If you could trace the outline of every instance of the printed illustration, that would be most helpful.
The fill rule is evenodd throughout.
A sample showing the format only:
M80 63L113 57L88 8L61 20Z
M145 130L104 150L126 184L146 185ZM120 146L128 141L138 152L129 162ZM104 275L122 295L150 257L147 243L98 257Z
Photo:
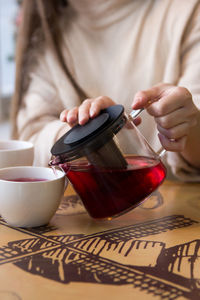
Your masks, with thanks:
M161 299L175 299L179 297L184 297L187 299L199 299L200 295L200 280L198 271L200 264L200 240L194 240L169 248L162 242L156 240L156 235L167 231L190 226L197 222L181 215L174 215L143 223L110 230L90 235L76 234L78 235L44 235L54 231L55 228L49 227L30 229L17 229L30 234L31 238L11 242L0 248L0 264L12 263L27 272L66 284L70 282L86 282L103 284L120 285L128 284L149 294L157 296ZM155 236L154 241L148 240L148 236ZM1 219L0 224L6 226L5 222Z

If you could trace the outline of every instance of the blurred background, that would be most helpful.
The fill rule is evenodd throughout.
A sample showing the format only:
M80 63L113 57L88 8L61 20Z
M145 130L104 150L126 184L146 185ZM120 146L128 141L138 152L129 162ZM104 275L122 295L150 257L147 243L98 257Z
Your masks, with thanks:
M10 123L9 119L11 99L14 91L15 73L15 52L17 31L20 20L20 6L22 1L18 0L0 0L0 139L10 139Z

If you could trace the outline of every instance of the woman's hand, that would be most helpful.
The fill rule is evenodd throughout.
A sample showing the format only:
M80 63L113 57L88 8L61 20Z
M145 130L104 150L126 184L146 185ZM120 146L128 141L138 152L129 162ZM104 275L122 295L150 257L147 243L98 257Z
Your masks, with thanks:
M70 110L66 110L62 111L60 115L60 119L62 122L66 122L72 127L76 125L77 124L83 125L87 123L90 118L95 118L100 112L102 110L108 107L116 104L112 99L106 96L99 96L99 97L91 99L87 99L83 101L83 102L79 107L75 107ZM141 122L141 117L136 117L133 121L136 126L140 124Z
M192 101L192 97L190 93L186 88L174 86L167 84L158 84L150 89L143 91L138 92L135 96L132 104L132 108L135 109L146 108L149 114L153 116L157 125L159 133L159 138L162 145L166 150L171 151L180 152L184 150L188 137L192 128L197 124L197 120L198 110Z
M60 117L61 122L66 122L72 127L77 124L83 125L88 122L89 118L94 118L98 115L101 110L116 104L113 100L106 96L99 96L99 97L92 99L85 99L79 107L75 107L69 110L65 110L61 112Z

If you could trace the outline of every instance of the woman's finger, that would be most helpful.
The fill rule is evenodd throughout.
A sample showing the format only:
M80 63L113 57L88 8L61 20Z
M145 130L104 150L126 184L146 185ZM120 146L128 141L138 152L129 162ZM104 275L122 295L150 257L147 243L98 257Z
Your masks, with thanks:
M106 108L108 107L116 104L112 99L106 96L100 96L96 98L95 98L93 102L91 104L90 113L90 117L93 118L97 116L101 110Z
M167 129L164 128L159 125L157 125L157 128L160 133L169 139L173 140L177 140L183 137L183 136L187 136L189 132L191 125L190 127L189 123L185 122L185 123L180 124L174 127Z
M78 113L78 123L81 125L83 125L88 122L89 118L90 118L90 114L89 113L90 109L93 99L87 99L82 102L83 103L79 106Z
M165 94L169 94L172 92L175 87L168 84L159 84L147 90L137 92L135 95L132 105L132 107L134 110L147 107L153 103L161 99Z
M155 120L157 124L166 129L168 129L176 126L183 123L188 123L192 126L194 126L196 123L196 111L191 108L186 106L178 109L173 112L160 117L155 117Z
M187 137L185 136L181 138L176 140L172 139L168 139L164 134L163 136L160 132L158 135L158 136L163 147L165 149L168 151L176 152L180 152L183 151L184 148L186 143Z
M142 121L142 118L139 116L135 118L131 121L134 123L135 127L136 126L140 125Z
M73 126L77 124L78 120L78 107L75 107L71 109L67 112L66 121L70 126Z
M60 121L65 122L67 121L67 117L66 119L68 111L67 109L66 109L62 111L60 115Z
M103 109L116 104L113 100L106 96L102 96L92 99L85 99L79 107L75 107L69 110L64 110L60 115L60 120L64 122L66 122L71 126L75 126L78 122L81 126L88 122L89 118L93 118L97 116L100 112Z
M162 97L159 101L153 103L147 107L147 110L149 114L155 117L161 117L174 112L182 108L187 108L189 113L192 106L191 103L193 104L191 95L185 88L179 87L174 87L164 93ZM182 117L181 114L180 117Z
M159 117L170 113L180 108L188 105L188 101L192 102L192 97L190 93L187 89L182 87L172 86L165 84L162 84L155 86L150 89L145 91L141 91L136 94L132 105L133 109L146 108L149 114L153 115L155 117Z

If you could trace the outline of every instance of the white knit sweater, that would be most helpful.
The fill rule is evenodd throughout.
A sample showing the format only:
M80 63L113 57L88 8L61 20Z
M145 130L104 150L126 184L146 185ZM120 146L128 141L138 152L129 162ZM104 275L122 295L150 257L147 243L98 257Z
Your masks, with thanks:
M102 95L108 96L118 103L123 104L129 113L133 97L137 91L146 89L160 82L183 86L189 89L192 94L195 103L200 109L200 1L194 0L93 0L71 0L60 21L63 31L63 53L70 70L79 84L90 98ZM51 52L47 48L43 54L38 54L38 64L31 70L31 81L18 116L18 128L21 139L27 139L35 143L35 165L47 165L50 158L50 150L55 141L68 130L68 126L59 121L59 114L65 108L71 108L80 104L80 99L68 79L63 74ZM167 164L176 176L184 180L200 180L200 170L196 170L190 166L176 153L168 152L165 157ZM156 124L151 116L144 112L142 116L142 124L138 127L156 151L160 146L157 136Z

